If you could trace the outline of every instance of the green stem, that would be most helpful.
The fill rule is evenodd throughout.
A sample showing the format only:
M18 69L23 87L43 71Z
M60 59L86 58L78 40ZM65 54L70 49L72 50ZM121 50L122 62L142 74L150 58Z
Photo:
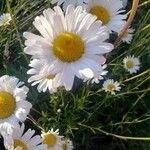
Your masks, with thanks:
M136 94L150 91L150 88L147 88L149 89L138 91L134 91L133 92L131 91L132 92L121 93L113 96L115 97L127 95L132 94Z
M138 102L139 104L139 101L143 98L146 93L145 91L134 103L130 108L126 114L124 116L122 121L124 121L129 113L137 104Z
M92 127L85 125L79 123L78 125L89 129L93 131L94 130L98 131L106 135L107 136L111 136L119 139L126 140L139 140L146 141L150 141L150 137L135 137L123 136L111 133L110 133L99 128Z
M128 124L133 125L131 124L136 124L144 122L148 120L150 120L150 117L148 117L140 120L134 119L133 121L129 122L130 121L124 122L118 122L111 125L113 126L124 125Z
M40 112L34 108L31 108L31 110L32 110L38 114L42 116L41 112Z
M130 81L144 75L148 73L150 73L150 69L149 69L145 71L140 74L137 75L123 81L121 82L124 83Z
M24 53L24 49L20 35L19 30L16 24L16 22L13 16L10 5L9 0L6 0L7 8L9 13L10 13L14 27L16 31L18 40L20 45L21 51L22 49L22 54L27 62L28 64L29 62L29 61L27 57Z
M45 131L34 119L30 114L29 117L27 117L33 124L43 131Z

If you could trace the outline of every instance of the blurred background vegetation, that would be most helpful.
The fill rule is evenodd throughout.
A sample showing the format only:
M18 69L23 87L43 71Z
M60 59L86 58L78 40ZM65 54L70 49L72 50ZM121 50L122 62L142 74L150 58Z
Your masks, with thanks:
M0 0L0 15L7 11L12 14L13 19L11 23L8 27L0 27L0 76L6 74L15 76L24 82L30 89L28 96L28 100L33 103L33 108L29 117L26 122L27 127L35 128L39 134L41 130L35 125L37 124L46 130L46 131L52 127L55 129L59 128L61 134L71 139L74 144L75 150L150 150L150 141L132 140L125 139L127 137L150 137L150 83L150 52L150 8L150 0L141 0L137 13L137 14L131 27L135 29L134 39L130 45L122 44L109 55L107 59L109 73L105 78L111 78L120 81L122 84L122 88L121 92L114 96L108 94L101 90L103 81L101 81L99 85L94 85L83 83L78 79L75 79L74 89L68 93L64 89L60 89L57 93L51 95L48 93L38 93L35 87L31 87L27 82L28 76L26 73L29 68L28 64L31 58L23 53L24 43L23 32L26 31L37 33L32 24L35 16L42 14L43 10L49 7L52 7L49 0L8 0ZM129 55L134 55L140 58L141 62L141 68L137 75L129 75L123 68L122 62L124 57ZM130 0L127 8L127 12L131 9L131 2ZM1 145L0 150L3 150L2 145L2 139L0 145Z

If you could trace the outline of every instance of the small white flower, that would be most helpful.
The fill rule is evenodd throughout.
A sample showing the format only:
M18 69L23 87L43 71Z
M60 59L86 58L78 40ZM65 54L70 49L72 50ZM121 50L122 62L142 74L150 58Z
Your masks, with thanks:
M71 140L67 139L66 138L63 142L63 150L73 150L74 146L73 148L73 144Z
M99 80L103 80L104 79L103 75L104 76L109 72L103 69L106 69L107 65L103 65L102 68L101 72L100 70L96 77L92 78L92 80L88 78L84 78L84 80L82 81L86 82L90 80L91 80L91 83L96 83L97 84L101 81Z
M130 74L136 73L140 68L139 64L140 66L140 62L139 58L132 56L127 56L127 57L123 59L124 66L125 70L126 68L127 70Z
M103 55L110 52L114 47L114 46L106 41L110 37L108 32L107 27L103 26L100 21L96 20L97 17L85 12L81 6L76 7L69 5L66 10L65 15L59 6L54 7L54 10L50 9L44 10L43 15L36 17L33 23L34 25L41 34L40 36L27 32L24 33L24 37L28 40L25 41L26 48L24 50L26 54L32 55L32 58L41 60L45 60L49 67L49 74L53 74L53 73L57 74L53 84L57 87L64 86L66 90L71 90L73 85L75 76L79 78L83 79L83 75L88 78L92 78L96 76L99 72L101 70L101 66L106 60Z
M27 94L28 92L28 88L25 86L23 86L23 82L19 82L19 81L20 80L15 77L5 75L0 78L0 129L3 125L4 126L9 130L13 127L17 125L19 121L24 121L29 113L30 109L31 109L32 105L30 102L26 101Z
M51 65L47 63L43 60L34 59L30 62L29 66L32 67L27 73L28 74L32 75L28 80L28 82L34 82L31 85L33 86L37 84L39 85L37 86L38 92L46 92L47 88L51 94L52 93L53 93L57 91L57 89L54 84L55 78L56 77L58 76L53 72L54 73L49 73L50 67Z
M42 132L41 136L42 136L43 143L46 144L48 149L46 150L62 150L62 143L63 145L62 140L62 136L59 135L59 131L58 128L55 132L53 129L52 127L52 129L47 132L48 133Z
M61 113L61 109L59 109L58 108L57 113Z
M115 93L115 91L120 91L121 88L119 83L116 81L115 83L113 79L109 79L107 80L103 83L103 90L104 88L105 92L109 92L114 95Z
M103 65L102 67L103 71L100 72L98 76L93 78L91 81L91 83L96 83L97 85L100 81L101 80L105 79L104 78L103 76L107 75L108 71L104 70L107 66L108 65Z
M125 11L120 9L124 8L123 7L122 2L121 0L90 0L86 7L86 10L91 13L91 14L96 15L98 20L102 21L102 24L107 26L109 30L110 34L113 31L119 33L119 32L124 24L125 24L125 20L127 16L126 14L120 14Z
M5 144L6 149L11 150L47 150L47 148L46 144L42 144L42 139L40 135L35 135L34 137L35 130L28 129L24 134L24 131L25 127L23 123L21 127L14 128L12 132L13 133L6 134L4 135L3 133L4 142L4 146Z
M127 43L130 44L133 38L133 34L135 30L131 28L127 30L127 32L122 39L122 41Z
M83 6L86 2L87 4L88 0L52 0L51 3L53 4L57 3L58 6L59 4L59 6L63 4L63 10L65 11L70 4L76 6L80 5Z
M4 13L6 14L2 14L0 17L0 26L5 26L11 24L9 22L12 20L10 14L8 13Z

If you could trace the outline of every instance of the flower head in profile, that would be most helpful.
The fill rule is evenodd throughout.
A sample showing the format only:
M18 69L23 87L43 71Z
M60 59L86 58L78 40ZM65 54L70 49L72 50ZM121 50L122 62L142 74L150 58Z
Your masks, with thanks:
M123 59L124 67L130 74L137 73L137 72L140 68L140 62L139 58L132 56L127 56L127 57Z
M73 150L74 146L73 148L73 144L71 140L67 139L66 139L64 140L63 141L63 150Z
M0 18L0 26L4 26L9 25L11 20L12 20L10 14L9 13L5 13L1 15Z
M99 80L103 80L105 75L107 75L108 71L105 70L107 66L108 65L104 65L103 64L102 69L97 76L91 79L91 81L91 83L95 83L97 84L101 81ZM87 82L89 79L90 81L90 79L86 78L85 77L84 82Z
M120 13L124 12L124 10L120 10L123 8L122 1L120 0L90 0L86 7L86 10L97 17L98 20L102 21L102 24L107 26L109 30L110 34L113 31L119 33L119 32L124 24L125 24L125 20L127 16Z
M73 85L75 76L79 78L83 79L83 77L92 78L98 75L101 69L101 65L105 63L106 59L105 60L104 54L109 53L113 49L113 45L105 41L110 37L108 32L107 27L103 26L99 20L96 20L97 17L85 12L81 6L76 7L69 5L66 10L65 15L59 6L54 7L54 10L50 9L44 10L43 15L36 17L33 23L36 28L40 33L41 35L37 35L27 32L23 34L26 39L25 43L26 47L24 50L25 53L31 55L33 59L43 60L49 65L49 69L48 74L56 74L55 79L53 83L56 87L64 86L66 90L71 90Z
M131 28L127 30L127 32L122 39L122 41L128 43L126 44L130 44L133 38L134 29Z
M19 81L20 80L15 77L5 75L1 77L0 78L0 128L3 126L7 126L5 127L9 129L8 130L12 127L17 126L19 121L24 121L26 118L32 106L32 105L30 102L26 101L27 94L28 92L28 88L25 86L23 86L23 82L19 82Z
M5 144L6 149L11 150L47 150L47 146L44 144L42 144L42 139L40 135L34 135L35 131L35 130L28 129L25 133L25 126L23 123L21 126L13 129L12 133L6 134L4 135L3 133L4 142L4 146Z
M62 136L59 135L59 131L58 128L55 132L53 129L52 127L52 129L47 132L46 134L44 131L41 135L42 137L43 143L47 145L48 150L62 150L62 143L63 145L62 140Z
M103 83L103 90L105 90L105 92L109 92L114 95L115 93L115 91L120 91L121 88L119 83L116 81L115 83L113 79L109 79L107 80Z

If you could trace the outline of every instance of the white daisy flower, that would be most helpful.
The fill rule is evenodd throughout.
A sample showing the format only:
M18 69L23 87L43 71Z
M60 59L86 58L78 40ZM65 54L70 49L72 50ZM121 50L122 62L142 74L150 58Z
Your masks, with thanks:
M47 144L48 150L62 150L62 143L63 145L61 138L62 140L62 136L59 135L59 131L58 128L55 132L53 129L53 128L46 133L43 132L41 135L43 140L43 143L46 144Z
M42 139L40 135L35 135L34 137L35 130L28 129L24 134L25 126L26 125L22 124L21 127L14 128L11 134L6 134L4 137L3 135L4 139L4 144L6 148L6 149L11 150L47 150L47 146L44 144L42 144Z
M97 76L97 77L92 78L91 83L96 83L97 85L100 81L101 80L105 78L103 76L107 75L108 71L105 70L107 66L108 65L104 65L103 64L102 69ZM85 77L84 82L86 82L91 79L86 78Z
M1 15L0 18L0 26L5 26L11 24L9 22L12 20L10 14L9 13L5 13Z
M26 73L33 75L29 78L28 82L34 82L31 85L33 86L37 84L39 85L37 87L38 91L39 92L46 92L47 88L51 94L52 93L53 93L57 91L57 89L54 84L55 77L58 76L54 73L52 74L49 73L50 67L49 63L48 65L44 60L33 59L30 63L29 66L33 68L31 69Z
M106 80L103 84L103 90L105 90L105 92L112 92L110 93L114 95L115 93L115 91L120 91L121 88L119 83L116 81L115 83L113 79L110 79Z
M6 128L10 128L17 125L19 121L24 121L29 113L30 109L31 109L32 105L30 102L26 101L27 94L29 89L25 86L23 86L23 82L19 82L19 81L20 80L15 77L5 75L0 78L0 128L6 125Z
M130 44L133 38L134 29L131 28L127 30L127 32L122 39L122 41L127 43Z
M67 139L63 141L63 150L73 150L74 146L73 148L73 144L71 140Z
M119 33L120 30L125 23L125 20L127 16L125 15L120 14L125 11L120 9L124 8L123 7L122 2L121 0L93 0L89 1L89 2L86 7L86 10L92 14L97 16L98 20L101 20L103 25L106 25L108 27L110 34L113 31Z
M57 3L58 6L59 4L59 6L63 4L63 10L65 11L70 4L76 6L81 5L81 6L88 2L88 0L52 0L51 3L53 4Z
M137 72L140 68L139 64L140 66L140 62L139 58L132 56L127 56L127 57L123 59L124 67L130 74L137 73Z
M76 76L82 79L84 76L88 78L92 78L98 74L101 69L101 64L104 64L105 60L106 60L103 55L109 52L113 49L113 45L105 41L110 37L105 26L102 26L100 21L96 21L96 17L83 11L81 5L75 8L71 5L67 7L65 16L59 6L54 7L54 12L52 9L48 9L43 12L44 16L42 15L35 18L34 25L41 34L43 36L39 36L28 32L24 33L24 37L27 39L25 43L26 47L24 51L28 54L35 58L40 59L44 59L47 63L52 64L53 67L51 67L52 72L56 72L57 74L54 84L57 87L61 85L65 86L66 90L71 90L73 85L75 75Z
M96 83L97 85L100 81L101 80L105 79L104 78L103 76L107 75L108 71L104 70L107 66L108 65L104 65L102 68L103 70L104 71L100 72L100 74L96 77L91 80L91 83Z

